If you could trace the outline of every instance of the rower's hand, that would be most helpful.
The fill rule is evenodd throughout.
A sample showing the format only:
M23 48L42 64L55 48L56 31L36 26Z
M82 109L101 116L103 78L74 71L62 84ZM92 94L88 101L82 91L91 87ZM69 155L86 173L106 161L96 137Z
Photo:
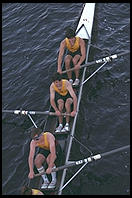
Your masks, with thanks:
M62 74L62 69L60 68L56 71L61 74Z
M73 67L76 69L80 69L80 64L77 64Z
M76 115L76 111L72 111L71 113L71 117L74 117Z
M28 177L29 179L33 179L34 177L34 171L30 171Z
M55 112L57 116L61 116L61 112L59 111L57 111Z
M52 168L48 167L46 171L47 174L50 174L52 172Z

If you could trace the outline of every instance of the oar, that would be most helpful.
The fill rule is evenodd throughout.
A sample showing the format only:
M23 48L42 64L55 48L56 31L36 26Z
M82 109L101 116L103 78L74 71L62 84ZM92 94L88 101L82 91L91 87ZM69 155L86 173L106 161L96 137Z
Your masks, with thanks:
M103 63L112 61L112 60L124 55L128 54L131 52L128 50L125 51L118 54L116 54L109 56L105 57L101 59L89 62L86 64L80 66L80 70L81 69L85 67L91 66L91 65ZM62 75L63 74L69 71L72 71L76 68L72 68L64 71L62 71Z
M112 154L114 154L118 152L120 152L126 149L130 148L130 145L126 145L128 146L123 146L123 147L112 150L101 154L97 154L93 156L83 159L79 160L80 161L75 161L65 165L55 168L52 169L52 172L56 172L62 170L66 168L68 168L78 165L85 163L89 163L97 160L102 158L103 157L108 156ZM35 177L43 175L45 172L41 173L39 173L34 175Z
M43 111L45 112L37 111L32 111L18 110L2 110L2 113L12 113L16 114L29 115L27 114L33 115L37 114L41 115L39 114L43 115L47 115L56 116L56 113L55 112ZM69 116L72 114L66 113L61 113L62 116Z

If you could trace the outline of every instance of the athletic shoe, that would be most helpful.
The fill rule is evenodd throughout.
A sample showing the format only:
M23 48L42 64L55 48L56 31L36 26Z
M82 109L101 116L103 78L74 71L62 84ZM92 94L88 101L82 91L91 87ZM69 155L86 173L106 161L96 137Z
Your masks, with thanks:
M73 86L78 86L79 84L79 79L75 79L75 82L74 80Z
M71 79L69 79L69 81L71 84L72 85L73 84L73 80Z
M70 128L68 122L61 131L62 132L66 132L70 131Z
M63 127L63 125L62 124L58 124L60 125L56 128L55 132L61 132L61 131Z
M56 186L56 180L52 180L50 184L48 185L48 189L55 188Z
M45 189L48 188L49 183L50 182L46 180L46 182L45 180L41 187L41 189Z

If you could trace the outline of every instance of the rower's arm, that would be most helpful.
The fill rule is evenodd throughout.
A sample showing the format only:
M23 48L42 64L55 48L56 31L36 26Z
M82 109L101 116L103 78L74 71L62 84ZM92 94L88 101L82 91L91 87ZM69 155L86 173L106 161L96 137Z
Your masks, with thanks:
M63 54L64 56L65 44L65 40L63 40L60 45L59 53L58 58L58 68L57 72L59 72L59 74L62 70L61 66L62 62Z
M48 165L48 168L53 168L56 157L56 151L55 144L55 140L54 135L53 137L50 133L49 137L50 149L50 153L51 157L50 155L50 161Z
M55 111L59 111L55 103L55 92L53 88L53 84L51 84L50 89L50 101L51 105L54 109Z
M84 40L80 38L80 47L81 55L80 59L78 63L79 64L81 65L85 59L86 57L86 52L85 41Z
M65 82L67 83L67 90L68 90L70 94L73 99L73 101L74 109L72 110L77 111L77 98L75 93L70 82L69 81Z
M35 142L34 144L33 139L30 144L30 151L28 159L29 166L30 172L33 172L33 162L35 151Z

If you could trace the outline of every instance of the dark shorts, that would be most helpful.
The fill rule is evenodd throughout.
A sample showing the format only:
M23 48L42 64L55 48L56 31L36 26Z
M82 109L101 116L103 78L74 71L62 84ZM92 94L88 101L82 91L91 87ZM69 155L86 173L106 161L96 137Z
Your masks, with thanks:
M81 54L80 47L77 51L73 52L72 52L68 50L67 55L71 55L73 57L76 55L80 55L81 57Z
M60 99L62 99L65 103L68 98L72 98L70 94L69 93L69 92L64 96L61 95L56 92L55 93L55 102L58 103L56 102Z
M62 151L61 147L57 142L56 145L56 157L55 164L58 165L61 161L63 152ZM50 153L50 151L42 148L39 148L38 154L39 153L45 156L46 159Z

